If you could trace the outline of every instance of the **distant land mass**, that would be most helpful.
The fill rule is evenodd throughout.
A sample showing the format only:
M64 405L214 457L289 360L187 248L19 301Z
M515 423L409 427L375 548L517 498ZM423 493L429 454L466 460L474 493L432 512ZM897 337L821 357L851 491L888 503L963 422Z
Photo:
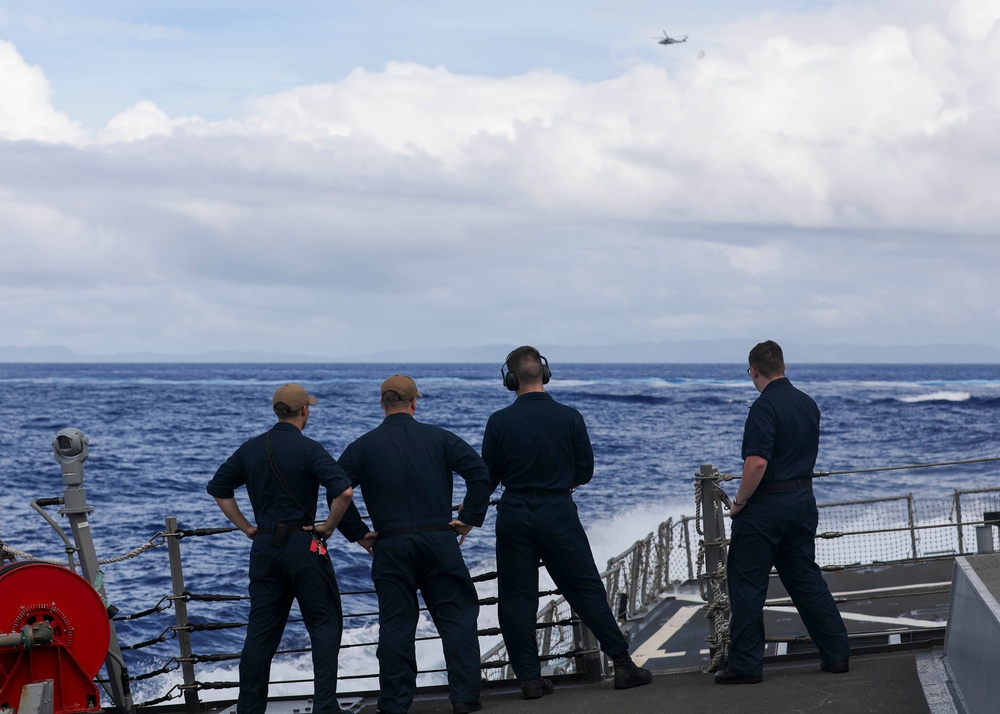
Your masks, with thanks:
M0 347L0 362L7 363L401 363L501 363L512 345L480 345L468 347L423 348L392 350L350 355L291 355L278 352L248 351L215 351L193 354L175 354L144 352L101 354L81 354L62 346ZM727 339L717 340L669 341L614 345L536 345L550 361L570 363L744 363L753 341ZM989 364L1000 363L1000 348L976 344L957 345L953 344L897 345L887 346L841 343L824 345L788 342L782 343L787 363L860 363Z

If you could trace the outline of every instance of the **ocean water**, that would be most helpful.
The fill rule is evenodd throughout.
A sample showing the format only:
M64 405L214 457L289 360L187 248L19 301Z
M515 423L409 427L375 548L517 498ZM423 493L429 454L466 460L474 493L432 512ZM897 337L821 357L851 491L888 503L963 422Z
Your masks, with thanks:
M418 402L417 418L448 428L479 448L487 416L513 399L501 384L498 364L342 364L288 365L206 364L78 365L0 364L0 539L38 557L61 558L61 543L47 524L27 506L32 499L62 495L60 471L52 456L51 439L64 427L80 428L91 439L84 486L95 510L90 519L100 557L109 558L131 550L163 530L165 516L177 516L181 529L229 525L203 487L217 467L244 440L273 424L269 398L275 387L287 381L301 382L320 399L305 432L337 456L352 439L379 424L378 387L384 376L400 371L415 377L425 397ZM593 482L577 491L576 499L600 566L670 517L694 514L693 476L701 464L710 463L723 471L738 471L743 421L756 393L742 365L664 365L554 364L550 394L584 413L594 446L597 468ZM790 379L816 399L824 415L818 469L833 471L1000 456L1000 365L805 365L788 369ZM1000 487L1000 467L990 463L969 466L827 477L817 484L817 499L824 502L911 493L920 499L948 498L955 489ZM198 593L246 594L247 538L235 534L182 540L187 588ZM109 598L126 614L148 609L170 591L165 548L158 548L138 558L103 567ZM342 591L370 590L370 557L335 534L331 549ZM462 546L473 574L493 569L493 516ZM292 683L273 686L274 694L308 691L308 685L291 681L310 678L307 654L277 657L273 677ZM172 609L155 616L118 625L122 645L155 637L172 624ZM169 634L165 644L125 654L132 675L156 669L178 653ZM242 629L193 634L195 652L238 652L242 642ZM342 651L341 668L347 674L375 671L374 648L356 646ZM193 622L245 619L247 604L241 601L223 613L195 602L189 606ZM368 615L347 620L345 642L362 643L375 640L378 620ZM161 695L180 679L176 673L135 684L137 702ZM235 662L199 667L199 681L235 680ZM435 642L418 645L421 669L434 669L442 664ZM346 613L370 613L375 609L372 595L345 596ZM282 647L295 650L308 644L303 630L292 624ZM344 680L341 690L375 688L372 680ZM481 626L495 625L495 612L484 607ZM221 690L205 697L235 697L235 690ZM420 634L433 634L433 627L423 621ZM420 682L441 681L441 674L431 674ZM462 496L461 479L456 480L456 503Z

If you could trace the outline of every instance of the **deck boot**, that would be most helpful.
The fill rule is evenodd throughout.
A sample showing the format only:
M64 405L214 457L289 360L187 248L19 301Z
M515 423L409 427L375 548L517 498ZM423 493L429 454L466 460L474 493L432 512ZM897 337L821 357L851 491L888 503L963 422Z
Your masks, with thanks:
M626 689L648 684L652 682L652 673L647 669L639 666L635 664L628 653L613 658L614 668L614 689Z
M825 662L821 662L821 671L837 674L847 673L850 669L848 660L841 660L843 661Z
M553 690L553 685L550 679L543 679L529 680L521 682L521 688L524 699L538 699L545 695L552 694Z

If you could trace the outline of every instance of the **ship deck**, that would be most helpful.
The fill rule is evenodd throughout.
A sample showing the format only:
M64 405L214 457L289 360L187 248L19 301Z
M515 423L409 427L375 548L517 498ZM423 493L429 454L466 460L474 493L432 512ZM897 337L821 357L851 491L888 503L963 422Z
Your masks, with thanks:
M868 566L824 574L848 626L852 647L851 671L838 675L820 672L818 653L807 639L805 629L776 577L772 577L764 620L768 639L763 682L755 685L717 686L707 669L711 657L705 646L708 626L696 588L669 595L628 628L634 658L655 672L652 685L616 692L611 679L589 683L565 677L554 677L556 692L540 700L524 701L515 682L492 682L483 692L483 712L509 713L582 714L605 711L714 713L738 710L743 714L794 712L912 714L958 712L943 661L943 646L954 558ZM451 713L445 686L421 690L410 710L411 714ZM310 714L308 700L269 700L266 714ZM375 714L375 696L344 696L341 704L356 714ZM234 714L235 706L219 713Z
M933 654L902 653L864 656L853 659L850 673L835 675L820 672L818 662L795 662L767 666L763 683L755 685L719 686L714 684L712 676L701 671L658 672L650 685L629 690L616 691L611 680L590 684L558 684L554 693L540 700L524 701L518 689L488 691L483 699L483 711L499 714L535 712L549 714L587 714L591 712L685 712L689 714L715 714L739 710L743 714L773 714L777 712L822 712L826 714L855 714L869 712L917 714L930 711L918 671L918 659ZM448 701L416 701L410 714L433 714L451 712ZM372 706L357 710L365 714L376 711Z
M957 712L943 667L939 647L919 651L902 651L853 656L850 673L836 675L820 672L818 660L772 663L766 666L764 681L756 685L715 686L712 676L699 669L656 672L650 685L628 690L615 690L611 678L593 684L556 680L554 693L539 700L524 701L518 688L509 683L483 691L483 712L499 714L587 714L599 712L684 712L688 714L714 714L737 711L743 714L765 714L803 712L821 712L825 714L859 714L867 711L885 714L941 714ZM452 709L445 692L419 694L410 709L410 714L450 714ZM267 714L307 714L311 709L302 699L268 702ZM345 698L341 703L355 714L375 714L375 698Z

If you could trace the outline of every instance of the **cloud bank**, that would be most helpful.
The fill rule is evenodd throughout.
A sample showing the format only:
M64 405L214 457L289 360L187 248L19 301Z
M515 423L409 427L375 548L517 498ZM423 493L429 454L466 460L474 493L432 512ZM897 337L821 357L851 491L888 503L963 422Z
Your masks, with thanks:
M828 342L999 342L989 329L998 316L998 199L1000 2L962 1L904 24L873 13L849 16L839 10L717 28L699 60L695 47L663 64L635 63L610 80L590 82L543 70L507 77L471 76L406 62L254 98L243 116L213 123L194 116L170 117L151 100L123 110L99 130L89 132L53 107L44 71L25 62L13 45L0 41L0 301L7 316L9 344L64 344L80 351L256 349L295 349L333 357L387 348L532 341L547 345L762 335Z

